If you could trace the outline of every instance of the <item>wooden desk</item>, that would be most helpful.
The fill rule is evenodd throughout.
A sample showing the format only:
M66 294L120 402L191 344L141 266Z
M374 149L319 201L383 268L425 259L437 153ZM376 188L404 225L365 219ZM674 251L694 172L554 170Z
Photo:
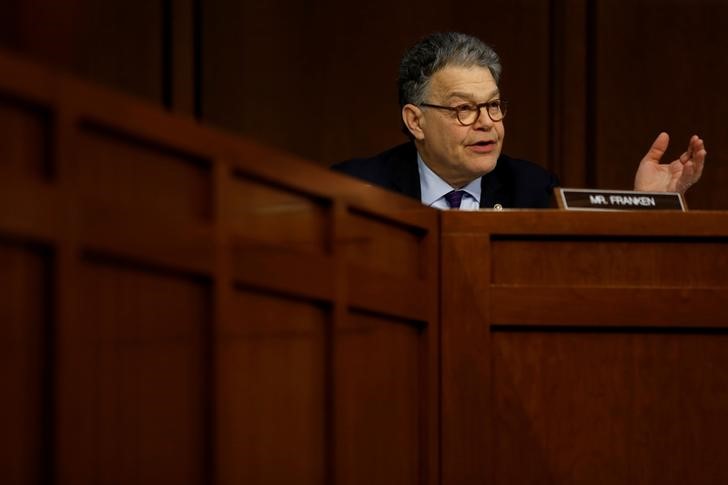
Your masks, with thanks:
M728 213L564 213L550 210L476 213L447 212L442 214L442 468L444 484L647 483L728 483L728 446L724 445L728 430Z

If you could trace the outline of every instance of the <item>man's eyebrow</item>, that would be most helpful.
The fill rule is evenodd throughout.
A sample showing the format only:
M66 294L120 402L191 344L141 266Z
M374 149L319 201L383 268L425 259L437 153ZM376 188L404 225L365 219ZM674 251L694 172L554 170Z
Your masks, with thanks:
M447 99L457 98L468 99L472 100L475 98L472 93L456 92L448 93ZM485 97L489 100L499 95L500 94L499 89L495 89Z

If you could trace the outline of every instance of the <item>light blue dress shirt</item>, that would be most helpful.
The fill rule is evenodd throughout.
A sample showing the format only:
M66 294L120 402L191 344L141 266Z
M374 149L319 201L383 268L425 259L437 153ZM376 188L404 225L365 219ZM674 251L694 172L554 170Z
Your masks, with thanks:
M425 205L440 209L450 209L444 196L448 193L459 188L454 188L442 179L426 165L418 153L417 159L420 179L421 197L421 202ZM479 177L460 189L465 192L460 205L460 210L477 210L480 208L481 186L481 177Z

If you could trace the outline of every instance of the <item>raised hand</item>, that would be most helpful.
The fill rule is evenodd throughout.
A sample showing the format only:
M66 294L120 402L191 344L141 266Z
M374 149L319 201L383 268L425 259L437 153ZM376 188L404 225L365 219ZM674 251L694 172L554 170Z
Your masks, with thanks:
M707 153L704 147L704 141L695 134L690 138L687 149L678 159L666 164L659 164L669 144L669 135L663 131L657 137L640 163L635 176L634 189L641 191L664 192L679 192L684 194L687 189L698 181L702 174L705 158Z

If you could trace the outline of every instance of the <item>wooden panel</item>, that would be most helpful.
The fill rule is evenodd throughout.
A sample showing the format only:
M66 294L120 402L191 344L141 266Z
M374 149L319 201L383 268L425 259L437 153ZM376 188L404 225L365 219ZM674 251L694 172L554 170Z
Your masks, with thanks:
M492 299L488 287L491 263L488 238L478 234L455 235L443 234L441 238L440 308L441 416L441 441L442 483L449 485L468 483L492 483L493 471L490 434L492 409L490 362L488 358L490 351L489 305ZM460 211L443 211L443 216Z
M444 483L486 483L685 483L721 483L727 479L723 464L728 455L721 443L728 427L725 348L728 326L724 213L651 214L580 214L542 211L472 214L442 213L442 454Z
M552 93L554 72L551 58L553 37L560 32L552 32L551 8L554 2L535 2L531 0L500 0L488 2L487 13L490 20L484 24L481 15L463 15L464 11L481 12L484 6L476 0L469 0L467 5L453 7L453 29L475 35L491 45L500 55L504 73L500 85L504 98L509 100L508 114L504 122L506 135L502 151L514 157L527 159L549 167L552 147L558 132L553 120L554 98ZM438 22L430 28L433 32L442 30ZM439 10L439 4L433 1L432 7Z
M689 137L696 132L705 139L708 156L705 178L688 193L688 203L693 208L728 208L728 194L724 189L728 174L728 140L725 136L724 119L728 106L728 99L722 94L728 81L728 70L723 62L728 45L728 36L724 35L728 9L728 3L714 0L674 0L664 5L653 0L595 2L597 50L595 54L595 108L597 185L604 188L627 188L631 186L636 165L660 131L668 131L673 138L665 160L674 160L685 150Z
M202 102L205 120L276 146L283 147L307 158L316 158L321 132L316 123L309 123L303 120L320 120L324 102L325 70L320 62L327 58L324 52L328 42L322 44L321 13L328 10L329 5L318 5L314 9L295 2L281 1L256 4L226 0L204 1L202 16L204 41L201 46L203 62ZM223 51L230 45L237 45L234 61Z
M404 224L398 221L351 208L342 221L340 234L336 234L343 257L347 263L347 286L351 306L358 308L412 320L427 321L430 308L424 298L427 279L432 275L433 267L431 240L426 239L426 232L421 228Z
M460 234L477 234L482 238L489 239L491 233L502 239L530 237L563 238L570 234L581 240L591 237L597 237L607 240L613 240L616 235L631 240L642 237L661 237L665 243L675 240L693 240L697 238L717 238L718 242L728 239L728 211L694 211L679 213L667 211L645 212L628 211L616 213L610 212L563 211L555 210L515 210L502 212L488 211L471 212L465 211L447 211L440 214L443 233Z
M49 441L52 436L49 427L51 378L49 373L51 353L50 343L52 338L50 317L49 270L47 256L37 248L0 240L0 380L3 384L3 397L0 402L0 481L9 484L40 483L48 478Z
M399 223L356 211L352 211L348 215L345 227L342 232L340 242L344 243L344 258L349 262L388 274L399 276L421 277L426 274L423 258L425 254L422 248L422 238L424 234L421 229L406 226Z
M328 315L324 309L311 303L237 289L232 296L229 311L218 334L217 349L218 393L216 415L217 461L219 482L255 484L284 483L319 484L324 482L325 458L326 414L324 386Z
M214 266L215 256L214 232L209 224L191 223L182 223L164 218L169 214L156 214L152 211L142 213L143 208L139 208L135 211L113 210L105 204L88 204L83 204L83 213L78 217L79 221L78 233L82 239L84 249L109 252L118 257L168 267L199 274L208 274Z
M163 62L162 41L162 0L132 0L101 2L86 0L66 0L62 4L52 0L7 0L8 10L3 9L3 26L8 25L11 31L0 39L5 44L31 57L75 73L84 77L151 100L161 104Z
M190 219L203 220L210 217L211 205L211 176L209 164L192 156L98 128L86 127L79 138L76 166L77 181L84 197L91 197L98 203L110 203L117 207L131 208L166 219Z
M588 151L587 135L591 126L587 111L592 103L589 64L591 59L593 47L591 39L594 29L589 23L590 4L594 3L587 0L551 0L550 5L550 22L548 33L550 43L549 72L546 79L540 82L549 83L551 91L547 107L551 115L543 119L544 124L533 125L522 128L523 143L527 143L527 136L534 130L548 130L547 138L550 144L551 156L548 167L558 175L562 185L566 187L581 187L590 185L592 156ZM528 91L527 84L531 82L528 73L524 73L525 90ZM519 89L517 102L521 105L523 93ZM530 43L518 43L527 51L530 47ZM511 127L509 115L509 132L515 131ZM529 159L539 161L538 157Z
M546 164L549 156L549 48L549 3L526 0L488 2L488 15L491 20L486 26L478 15L468 16L462 12L483 10L480 2L469 0L451 5L432 0L422 3L414 15L409 5L380 0L363 3L345 3L326 0L312 10L294 2L279 1L256 5L227 0L204 1L203 10L203 115L206 121L236 131L326 165L349 158L374 154L405 140L399 129L401 120L397 99L396 77L401 54L426 34L437 31L458 30L474 34L495 45L505 64L504 87L513 107L507 121L506 152ZM231 59L229 45L239 46ZM302 118L314 122L301 129ZM512 40L517 31L520 41Z
M427 291L427 282L422 280L398 278L383 274L379 271L372 271L360 266L356 266L349 269L347 280L348 299L351 306L360 309L364 309L374 312L423 322L432 317L432 308L434 295Z
M336 409L335 432L336 484L416 484L424 482L421 466L425 451L422 447L422 411L426 394L423 386L422 335L417 327L410 324L352 312L343 326L335 330L334 386Z
M164 66L162 45L163 41L162 6L163 0L142 0L99 2L84 0L76 0L80 5L77 17L72 20L75 25L72 35L75 39L73 58L73 70L80 75L111 86L117 89L146 98L161 105L162 101L163 75Z
M494 286L490 290L492 301L489 320L494 324L537 325L583 325L588 322L594 325L605 326L615 325L645 327L728 327L728 321L728 291L724 288L633 288L592 288L561 286L549 287L532 287Z
M43 475L37 480L62 484L255 482L262 483L435 483L438 479L438 384L437 211L379 189L358 190L359 184L288 155L211 131L45 69L33 69L11 62L12 82L2 88L9 99L18 96L46 103L57 120L50 147L59 165L56 181L3 179L0 229L11 238L31 237L53 247L58 256L52 275L56 290L50 302L56 324L58 350L45 365L41 392L42 421L28 434L31 445L43 447L25 471L40 463ZM15 272L9 278L13 289L27 286ZM3 312L16 304L0 301Z
M306 255L281 251L264 247L258 247L234 243L230 261L231 270L235 281L249 287L259 288L322 300L332 300L336 292L335 283L334 260L329 257Z
M724 443L728 427L728 372L727 335L674 334L497 333L493 337L493 384L496 416L493 423L495 484L522 483L649 483L672 484L695 483L722 483L728 480L725 464L728 454Z
M16 99L9 99L0 95L0 168L6 176L42 179L50 176L50 120L48 112L39 107L24 103Z
M324 201L238 174L231 181L225 208L226 217L234 234L240 234L236 239L304 252L322 253L327 252L330 246L329 236L329 210Z
M95 257L85 261L81 269L79 320L76 327L64 329L67 356L65 379L59 384L67 390L74 389L75 406L69 406L77 415L64 417L76 423L75 434L58 437L64 453L65 483L200 483L203 479L205 450L208 444L205 437L203 403L205 386L203 357L204 337L211 313L209 294L204 284L181 275L120 266Z
M560 286L628 286L677 287L686 285L696 287L728 287L726 276L728 269L728 242L714 239L677 239L668 241L651 238L618 239L538 238L509 239L504 237L492 242L492 283L501 285ZM690 244L690 251L685 251L685 244Z
M201 39L198 31L199 17L199 2L187 0L162 0L161 8L165 8L163 21L168 25L171 32L165 34L169 43L162 46L172 52L165 52L165 68L169 70L161 74L168 77L170 85L165 87L163 95L171 101L171 108L176 114L198 115L199 101L197 94L198 90L196 83L200 81L198 74L199 66L198 44Z

